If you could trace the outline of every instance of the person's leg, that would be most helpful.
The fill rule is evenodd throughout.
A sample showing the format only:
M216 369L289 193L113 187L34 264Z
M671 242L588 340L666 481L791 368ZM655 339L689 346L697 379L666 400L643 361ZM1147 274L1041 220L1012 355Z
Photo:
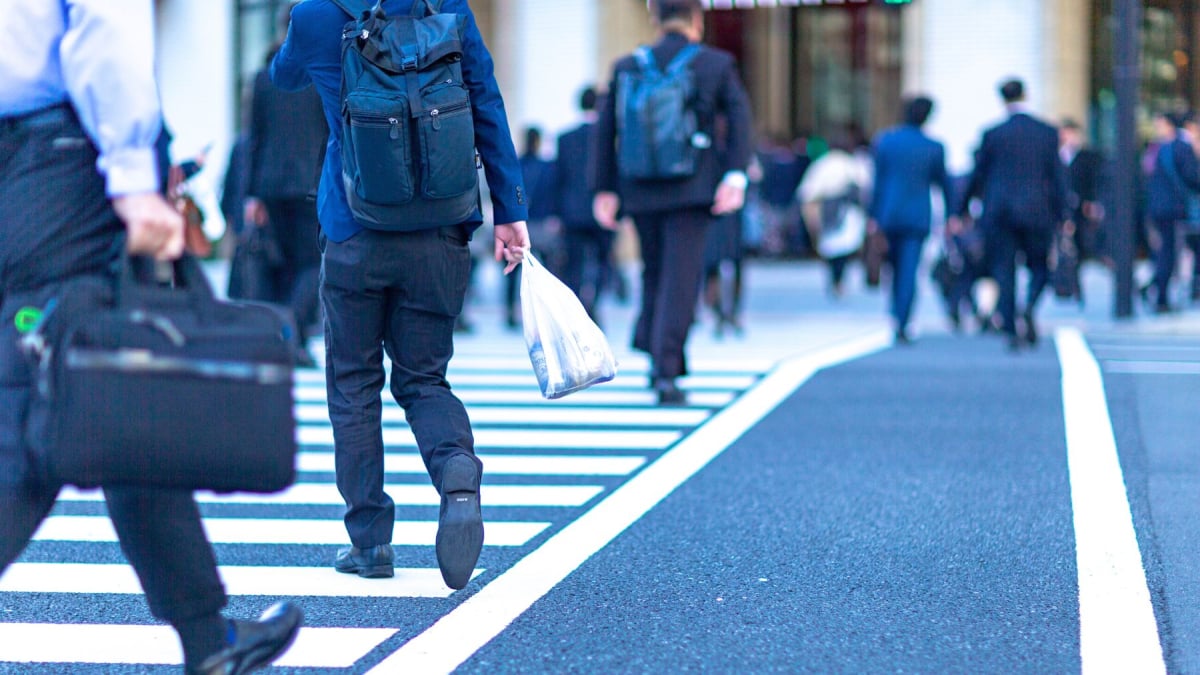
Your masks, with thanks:
M345 524L353 547L363 549L390 544L394 522L394 503L383 489L384 469L380 394L385 380L382 364L385 308L385 292L371 265L378 235L365 229L344 242L326 242L322 265L321 296L324 314L325 365L329 411L334 433L336 476L338 488L346 503Z
M1026 326L1026 339L1031 343L1036 343L1039 336L1035 321L1037 304L1049 281L1049 271L1048 267L1050 251L1053 245L1054 233L1052 229L1023 229L1018 231L1018 245L1023 254L1026 266L1030 274L1023 315Z
M1170 284L1177 261L1177 227L1173 221L1161 222L1155 222L1159 235L1159 246L1155 256L1155 273L1153 282L1156 293L1156 311L1164 311L1170 308L1169 296Z
M667 233L664 222L666 218L661 214L647 214L634 217L635 228L638 235L642 261L642 294L640 311L636 321L632 343L633 348L646 353L652 353L652 336L664 263L664 241Z
M453 394L445 378L448 364L453 352L453 325L463 306L469 274L469 255L466 231L458 226L394 236L381 251L396 270L393 284L388 287L387 318L385 333L386 350L392 361L391 392L404 410L430 477L441 498L435 552L444 581L450 588L461 589L469 582L482 549L483 529L480 502L482 464L474 454L474 442L469 419L461 401Z
M672 380L687 373L685 348L690 329L695 320L695 311L703 274L704 252L710 219L704 210L685 210L664 217L661 257L663 264L657 287L656 305L659 309L652 323L651 351L655 376L661 380Z
M892 269L892 315L896 323L897 336L907 337L907 330L916 293L917 275L924 235L916 232L892 232L887 235L889 256Z
M1017 332L1015 319L1016 311L1016 267L1015 262L1016 246L1012 228L998 223L989 233L988 239L989 255L992 265L992 272L999 289L999 297L997 301L997 310L1000 314L1003 330L1014 344L1017 339Z
M276 208L285 221L286 233L283 247L284 265L288 270L288 286L284 291L284 300L293 312L296 324L298 346L303 350L307 350L308 329L317 321L319 312L320 252L317 241L320 226L316 214L315 205L305 199L292 199L278 202Z

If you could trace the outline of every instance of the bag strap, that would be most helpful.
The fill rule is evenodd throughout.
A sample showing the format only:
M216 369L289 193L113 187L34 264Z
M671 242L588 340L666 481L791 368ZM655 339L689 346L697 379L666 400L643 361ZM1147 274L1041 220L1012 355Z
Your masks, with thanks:
M372 4L364 0L332 0L333 4L340 8L343 12L351 16L351 18L357 20L364 14L372 10ZM381 3L374 3L378 5Z
M700 45L695 43L690 43L678 52L668 65L665 71L667 75L675 75L683 72L700 52Z
M413 18L419 19L440 13L442 0L414 0L411 14Z
M659 72L654 55L650 48L645 46L641 46L634 50L633 55L639 67L643 72L650 73Z

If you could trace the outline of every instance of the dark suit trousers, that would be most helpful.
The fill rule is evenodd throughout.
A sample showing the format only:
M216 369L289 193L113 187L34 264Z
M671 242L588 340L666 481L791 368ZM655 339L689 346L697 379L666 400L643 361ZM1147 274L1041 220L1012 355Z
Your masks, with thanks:
M295 319L300 347L304 347L307 336L306 329L317 320L319 305L319 285L320 253L317 241L319 226L315 204L305 197L285 199L268 199L264 201L274 233L278 240L284 263L274 270L273 284L278 294L277 301L291 308Z
M47 254L55 258L78 242L70 237L71 232L115 232L121 228L105 197L103 180L95 170L96 152L88 147L66 141L85 137L77 122L27 128L0 120L0 236L6 241L32 240L35 234L62 233L43 244L61 249ZM153 615L174 624L217 614L226 602L213 553L202 528L196 504L190 491L113 488L105 490L108 513L119 537L122 550L137 573ZM23 434L32 388L32 372L18 349L14 315L21 306L42 307L57 291L57 284L51 283L32 289L0 288L3 298L0 315L0 572L19 556L54 503L61 486L38 480ZM11 259L5 272L19 278L35 278L18 267L46 265L40 250L29 250ZM67 270L66 277L96 270Z
M1178 226L1174 220L1162 221L1155 220L1154 223L1159 235L1159 245L1154 254L1155 270L1153 280L1153 284L1156 291L1156 304L1160 307L1169 306L1169 293L1170 283L1174 273L1178 258Z
M988 245L991 249L994 276L999 287L998 309L1003 321L1003 331L1011 335L1016 335L1016 263L1018 252L1022 255L1024 263L1030 274L1025 303L1021 313L1032 315L1048 280L1048 259L1053 239L1053 228L1020 228L998 225L992 227L989 233Z
M892 267L892 280L891 312L896 324L897 329L902 330L908 326L916 295L918 270L922 247L926 236L926 232L909 230L886 231L889 261Z
M604 271L612 248L613 232L594 226L573 226L567 225L564 229L564 264L562 280L579 298L589 316L596 321L596 305L605 281Z
M684 350L694 315L703 273L704 253L711 216L706 209L682 209L675 211L636 215L634 219L643 258L641 311L634 331L633 348L649 353L652 364L652 376L656 378L674 378L688 373Z
M384 491L384 455L380 394L385 382L382 360L385 351L392 363L390 390L405 414L434 487L440 487L443 464L454 455L465 454L474 458L473 436L466 410L445 379L453 348L453 329L465 301L471 262L464 229L453 226L414 232L361 231L342 242L325 241L320 294L325 313L326 376L329 410L334 431L336 482L347 506L344 521L352 544L362 548L391 543L395 512L393 499Z

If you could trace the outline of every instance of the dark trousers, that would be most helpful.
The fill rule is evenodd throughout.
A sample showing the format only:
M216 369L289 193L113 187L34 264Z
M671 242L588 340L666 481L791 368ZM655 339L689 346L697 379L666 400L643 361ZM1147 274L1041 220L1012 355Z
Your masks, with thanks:
M641 311L635 326L633 348L649 353L652 363L652 377L669 379L688 374L684 350L694 315L703 273L704 253L711 216L705 209L683 209L677 211L635 215L634 220L643 258Z
M889 262L892 268L891 314L895 320L897 330L905 330L909 323L917 289L917 276L921 253L926 234L920 231L886 231Z
M1155 220L1155 226L1159 234L1159 245L1154 254L1155 273L1152 281L1156 294L1156 303L1158 307L1169 307L1169 289L1178 259L1178 226L1174 220L1162 221Z
M337 485L348 507L344 519L351 542L360 549L390 543L394 521L394 503L384 490L384 452L380 396L385 380L382 358L385 352L392 362L390 388L395 401L402 406L433 484L440 489L443 465L451 457L462 453L474 458L474 444L469 420L462 402L452 393L445 376L452 353L454 322L463 309L471 262L464 229L456 226L413 232L386 232L363 230L343 242L324 241L320 294L325 316L326 374L329 408L334 434Z
M32 387L30 367L18 351L14 316L20 307L42 307L54 295L58 283L70 277L103 269L116 234L122 229L105 196L103 180L95 170L96 152L87 141L77 121L71 116L29 124L0 120L0 236L7 242L36 242L36 247L6 251L0 311L0 515L0 571L15 561L53 505L61 486L40 481L22 436ZM173 625L218 613L227 602L211 548L202 529L198 510L190 491L112 488L104 490L108 511L124 553L138 575L153 614ZM61 275L55 282L45 278L48 268ZM24 287L26 281L39 279L35 287ZM69 261L63 270L55 266Z
M319 308L320 253L317 241L319 227L315 204L304 197L285 199L270 199L264 200L274 234L277 238L282 258L281 265L273 269L273 283L276 293L275 301L290 308L295 318L300 346L304 347L307 336L306 329L316 322Z
M1001 225L990 228L988 241L993 267L993 275L999 287L998 308L1002 321L1002 330L1010 335L1016 335L1016 264L1018 252L1022 255L1024 264L1030 273L1025 304L1021 311L1024 315L1033 316L1038 301L1048 282L1048 260L1053 238L1053 231L1051 227L1041 228L1009 227Z
M612 249L614 233L596 226L573 226L567 225L564 229L564 263L562 281L576 294L590 317L596 321L596 307L600 294L606 283L607 270L611 264L609 258Z

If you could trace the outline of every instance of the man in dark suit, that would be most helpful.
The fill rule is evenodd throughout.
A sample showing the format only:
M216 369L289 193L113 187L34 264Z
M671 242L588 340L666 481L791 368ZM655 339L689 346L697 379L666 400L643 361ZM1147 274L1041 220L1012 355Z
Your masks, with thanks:
M930 196L933 185L940 188L946 208L943 213L950 214L950 191L945 164L945 151L942 144L929 138L921 129L933 109L933 102L925 97L918 97L904 103L903 124L880 133L873 146L874 179L870 213L873 225L883 230L888 242L888 255L892 270L891 312L895 323L895 341L901 345L909 343L908 325L916 292L917 273L923 245L930 232L932 216Z
M384 351L391 360L390 392L405 412L431 480L442 496L435 550L444 581L453 589L463 588L471 578L484 540L479 497L482 464L475 455L472 428L462 402L452 393L446 379L456 318L462 312L471 266L468 240L483 219L478 207L464 222L404 231L372 229L355 219L348 202L342 175L341 31L351 17L331 0L306 0L294 8L288 36L271 65L271 79L284 89L300 89L311 83L321 97L331 133L316 203L322 231L321 299L325 311L326 371L330 417L333 425L337 484L348 508L344 519L352 546L339 551L333 565L337 571L367 577L393 577L394 555L391 543L395 514L394 502L384 490L384 449L381 428L381 391L385 383ZM444 0L440 10L461 17L462 83L469 93L477 150L483 162L493 206L495 257L509 262L506 272L512 272L528 249L526 192L504 105L494 75L494 66L467 0ZM384 0L382 7L388 16L410 15L414 0Z
M579 167L591 167L595 139L597 94L594 88L588 86L580 96L579 105L584 117L582 123L558 137L554 187L555 209L563 225L564 261L562 280L577 295L591 319L597 320L596 307L610 260L614 232L601 226L595 219L592 209L594 193L588 171Z
M622 174L617 155L616 96L607 97L597 123L595 219L603 226L614 228L620 209L633 217L643 256L642 303L632 346L649 354L652 362L652 382L661 405L682 405L687 398L677 385L677 378L687 373L684 348L694 316L703 269L703 258L707 232L713 216L735 212L743 206L747 181L745 172L752 152L751 131L752 123L749 103L731 54L703 45L689 65L695 88L690 105L697 115L699 132L693 136L693 146L700 148L697 170L689 177L642 181ZM690 43L699 43L703 35L703 8L699 0L656 0L651 5L661 36L651 50L656 64L667 64ZM632 54L615 62L610 92L615 92L622 73L636 73L640 66ZM727 123L726 147L719 151L712 145L718 116Z
M1156 141L1152 160L1152 169L1147 181L1147 212L1158 234L1158 241L1154 252L1155 274L1150 287L1142 289L1143 297L1148 301L1151 288L1155 291L1154 305L1156 314L1173 311L1169 299L1169 291L1177 262L1178 232L1182 223L1186 223L1189 216L1189 203L1200 190L1200 168L1192 142L1181 132L1191 116L1185 113L1158 113L1154 119Z
M253 87L248 138L246 224L251 227L269 228L269 236L274 238L281 256L280 265L271 268L270 297L260 298L284 305L291 309L296 323L296 356L298 366L313 367L315 363L307 348L307 328L316 321L318 313L320 253L316 243L319 224L313 199L321 169L328 133L320 98L312 87L293 92L274 86L265 68L256 75ZM287 22L285 14L281 28L286 35Z
M1068 118L1063 120L1059 128L1059 154L1066 171L1068 220L1064 227L1063 238L1074 247L1065 246L1058 252L1060 267L1056 275L1061 274L1065 268L1074 274L1073 282L1066 285L1080 304L1084 302L1083 289L1078 279L1078 263L1088 258L1100 256L1101 229L1104 209L1100 199L1104 167L1103 157L1096 151L1085 145L1083 131L1075 120ZM1062 267L1072 253L1068 248L1074 248L1075 264Z
M1048 281L1048 258L1054 235L1066 215L1066 191L1064 171L1058 154L1058 132L1054 127L1031 116L1024 108L1024 84L1015 78L1001 84L1000 93L1009 113L1008 120L985 132L976 156L976 164L959 208L960 214L965 214L971 197L980 196L983 209L980 226L984 229L995 278L999 286L998 308L1012 351L1024 345L1036 345L1038 333L1034 319L1036 305ZM1018 331L1016 299L1016 259L1019 251L1030 274L1025 304L1021 310L1023 330Z

